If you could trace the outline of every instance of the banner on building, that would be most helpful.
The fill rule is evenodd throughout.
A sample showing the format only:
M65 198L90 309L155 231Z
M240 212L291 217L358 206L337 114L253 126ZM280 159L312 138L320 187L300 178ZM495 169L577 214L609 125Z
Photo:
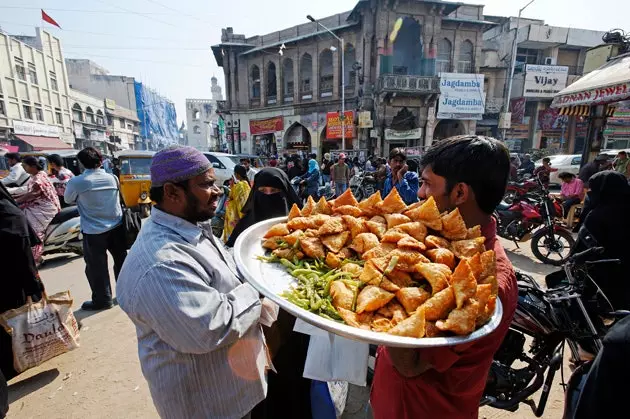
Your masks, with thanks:
M522 124L525 116L526 102L526 98L520 98L516 99L512 99L510 102L511 118L511 122L514 124Z
M361 111L359 112L358 113L358 127L361 128L373 128L373 122L371 118L371 112L369 111Z
M440 73L440 98L438 101L438 108L437 119L481 120L485 111L484 74L446 73Z
M385 140L391 141L392 140L410 140L421 139L422 135L422 128L417 128L409 130L400 131L387 128L385 131Z
M525 97L552 98L566 87L568 75L568 66L537 65L527 64L525 68L525 76L523 96Z
M106 108L111 110L115 110L116 106L116 104L114 100L112 99L105 98L105 106Z
M250 126L250 135L259 135L273 133L283 130L283 119L282 115L277 117L257 120L250 120L249 124Z
M568 116L559 115L559 108L547 108L549 109L540 110L538 113L538 129L547 131L548 130L557 130L561 129L567 125L568 121Z
M341 122L339 112L328 112L326 118L327 123L326 132L326 139L338 139L342 138L342 133ZM345 118L344 123L345 134L345 138L354 138L354 111L344 111Z
M14 120L13 123L14 134L18 134L34 136L42 136L59 138L59 128L55 126L46 125Z

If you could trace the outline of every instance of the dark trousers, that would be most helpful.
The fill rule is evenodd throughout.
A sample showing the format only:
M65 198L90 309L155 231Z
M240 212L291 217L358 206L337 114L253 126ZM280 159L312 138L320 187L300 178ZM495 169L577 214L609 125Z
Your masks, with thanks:
M564 212L565 219L568 215L569 211L573 205L580 204L581 200L582 199L575 197L564 200L562 203L563 208Z
M108 268L107 251L109 251L114 260L114 273L116 281L127 254L125 236L122 224L117 227L104 233L98 234L83 234L83 244L84 258L86 265L85 272L92 291L92 301L97 304L111 303L112 299L112 293Z

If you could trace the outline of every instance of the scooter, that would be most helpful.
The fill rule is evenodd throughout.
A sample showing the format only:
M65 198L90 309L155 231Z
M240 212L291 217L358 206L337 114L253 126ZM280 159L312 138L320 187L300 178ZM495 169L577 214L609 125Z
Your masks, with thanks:
M45 233L43 254L70 253L74 253L80 256L83 256L82 237L79 212L77 206L69 206L61 210L51 221Z

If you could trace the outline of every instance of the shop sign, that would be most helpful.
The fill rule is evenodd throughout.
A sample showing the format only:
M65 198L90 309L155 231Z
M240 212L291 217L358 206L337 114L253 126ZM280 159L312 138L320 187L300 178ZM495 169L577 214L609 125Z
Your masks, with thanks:
M14 120L13 122L14 134L18 134L34 136L42 136L59 138L59 128L55 126L46 125Z
M422 136L422 128L416 128L414 129L401 131L390 129L385 129L385 140L407 140L420 139Z
M525 76L523 97L551 98L566 87L568 75L568 66L562 66L536 65L529 64L525 68Z
M250 120L249 124L250 126L250 135L259 135L273 133L283 130L283 117L281 116L276 117L258 120Z
M627 82L605 87L600 87L577 93L560 96L555 98L552 105L553 107L567 106L581 104L604 103L613 102L627 99L630 95L630 81Z
M339 112L328 112L326 119L327 123L326 132L326 139L338 139L342 138L342 134L341 123ZM345 115L344 125L345 133L345 138L354 138L354 111L345 111L344 115Z
M114 100L112 99L105 98L105 106L106 108L111 110L115 110L116 106L116 104Z
M361 128L373 128L373 122L371 119L371 112L369 111L360 111L362 112L358 112L358 127Z
M481 120L485 111L484 74L440 73L440 98L438 101L438 108L437 119L443 119L472 120Z
M73 122L73 129L75 138L80 139L84 139L83 126L81 123Z
M515 124L522 124L525 116L526 104L526 98L519 98L517 99L512 99L510 102L511 118L511 122Z

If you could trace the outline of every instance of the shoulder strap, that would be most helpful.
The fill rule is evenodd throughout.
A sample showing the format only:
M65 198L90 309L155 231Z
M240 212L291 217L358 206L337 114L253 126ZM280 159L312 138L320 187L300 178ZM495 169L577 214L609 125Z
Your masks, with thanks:
M119 196L120 205L123 210L127 207L126 206L122 194L120 187L120 183L118 177L112 174L109 175L113 176L116 182Z

